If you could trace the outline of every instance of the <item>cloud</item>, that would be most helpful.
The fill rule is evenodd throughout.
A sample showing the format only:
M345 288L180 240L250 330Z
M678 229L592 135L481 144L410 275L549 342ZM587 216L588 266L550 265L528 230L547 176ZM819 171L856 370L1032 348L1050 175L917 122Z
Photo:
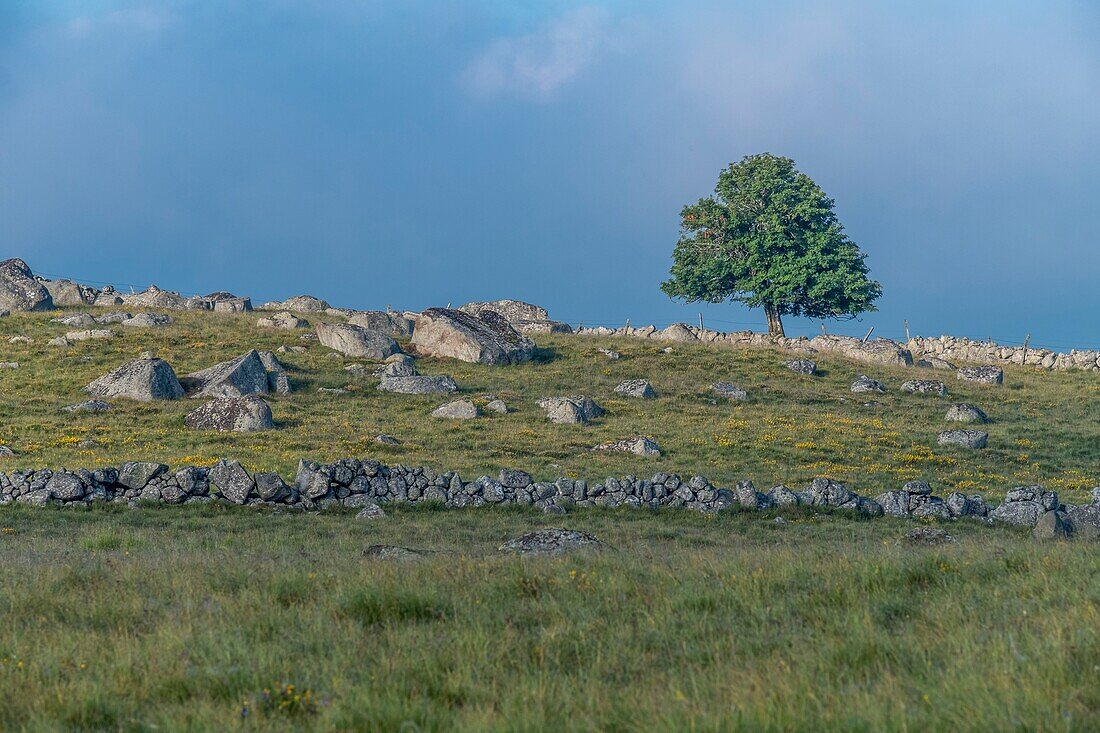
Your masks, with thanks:
M614 31L609 13L601 8L583 7L562 14L530 34L497 39L467 67L463 75L463 84L473 95L485 97L509 93L542 101L550 97L590 66L613 39Z
M137 6L116 10L97 16L84 16L70 20L66 26L67 33L74 38L87 38L102 32L117 31L127 32L147 36L157 36L175 23L175 16L168 8L148 6Z

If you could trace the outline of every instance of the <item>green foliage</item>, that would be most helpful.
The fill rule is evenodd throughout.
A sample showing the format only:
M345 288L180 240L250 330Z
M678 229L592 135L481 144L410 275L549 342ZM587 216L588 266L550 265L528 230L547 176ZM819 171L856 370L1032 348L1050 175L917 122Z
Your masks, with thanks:
M674 252L670 279L662 284L662 290L671 297L716 303L731 299L752 307L774 307L777 314L823 318L851 317L873 309L882 287L868 278L868 270L858 246L847 237L833 210L834 203L811 178L797 170L792 159L765 154L749 156L721 172L714 194L682 209L681 235Z

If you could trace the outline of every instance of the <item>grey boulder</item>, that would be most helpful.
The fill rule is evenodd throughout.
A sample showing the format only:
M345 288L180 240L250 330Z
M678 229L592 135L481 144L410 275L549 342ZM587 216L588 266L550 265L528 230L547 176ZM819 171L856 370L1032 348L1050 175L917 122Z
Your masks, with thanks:
M0 262L0 310L13 311L28 311L51 310L54 306L51 295L44 285L35 279L28 265L22 259L14 258Z
M982 431L970 429L955 429L942 432L938 435L937 443L940 445L956 445L964 448L973 449L978 449L985 448L988 443L988 433Z
M232 397L219 397L205 403L189 413L184 419L185 426L195 430L206 430L240 432L254 432L275 429L270 407L266 401L254 395Z
M428 356L454 358L466 362L493 365L514 364L530 361L534 354L534 342L514 329L503 316L494 311L484 311L476 316L456 309L430 308L421 313L417 318L410 346L417 352Z
M173 400L183 397L184 390L170 365L158 358L139 358L126 363L90 383L84 390L97 397L120 397L140 401Z
M381 360L400 351L396 342L386 333L367 329L360 326L345 324L330 324L318 321L316 328L318 339L321 344L347 356Z

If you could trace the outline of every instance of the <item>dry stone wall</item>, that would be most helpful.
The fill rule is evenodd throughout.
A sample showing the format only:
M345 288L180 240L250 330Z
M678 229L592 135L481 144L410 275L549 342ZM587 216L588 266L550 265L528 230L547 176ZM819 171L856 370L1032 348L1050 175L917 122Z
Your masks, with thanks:
M552 482L536 481L525 471L504 468L496 477L481 476L467 482L455 471L439 472L431 468L387 465L371 460L345 459L325 464L301 460L295 480L288 482L275 472L249 472L237 461L222 460L212 466L186 466L175 470L156 462L135 462L92 470L41 469L0 473L0 504L56 505L81 507L110 502L136 506L143 502L190 504L215 502L303 511L339 508L359 508L404 502L434 502L452 508L505 504L531 505L546 512L563 514L576 507L680 507L709 513L734 508L762 510L780 507L809 506L848 510L864 516L934 517L943 520L963 518L1036 526L1047 512L1058 513L1056 526L1073 527L1076 521L1079 533L1100 536L1100 487L1093 492L1093 503L1081 506L1062 506L1056 494L1037 486L1015 488L1000 507L989 507L980 495L935 497L926 482L911 482L900 490L887 492L874 499L856 493L840 482L818 477L800 491L780 485L763 494L748 480L729 488L715 486L704 477L657 473L647 479L629 475L596 481L562 478Z

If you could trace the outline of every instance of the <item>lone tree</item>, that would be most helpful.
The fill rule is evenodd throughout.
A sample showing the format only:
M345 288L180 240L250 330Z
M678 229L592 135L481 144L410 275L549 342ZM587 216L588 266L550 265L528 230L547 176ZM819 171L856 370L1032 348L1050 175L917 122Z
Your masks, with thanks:
M796 169L793 160L765 153L749 156L721 171L714 194L682 209L681 235L674 251L670 278L660 287L669 297L717 303L729 300L764 309L772 336L784 336L782 315L804 316L814 318L850 318L874 309L874 302L881 294L881 285L869 278L864 254L846 235L833 210L834 203L811 178Z

